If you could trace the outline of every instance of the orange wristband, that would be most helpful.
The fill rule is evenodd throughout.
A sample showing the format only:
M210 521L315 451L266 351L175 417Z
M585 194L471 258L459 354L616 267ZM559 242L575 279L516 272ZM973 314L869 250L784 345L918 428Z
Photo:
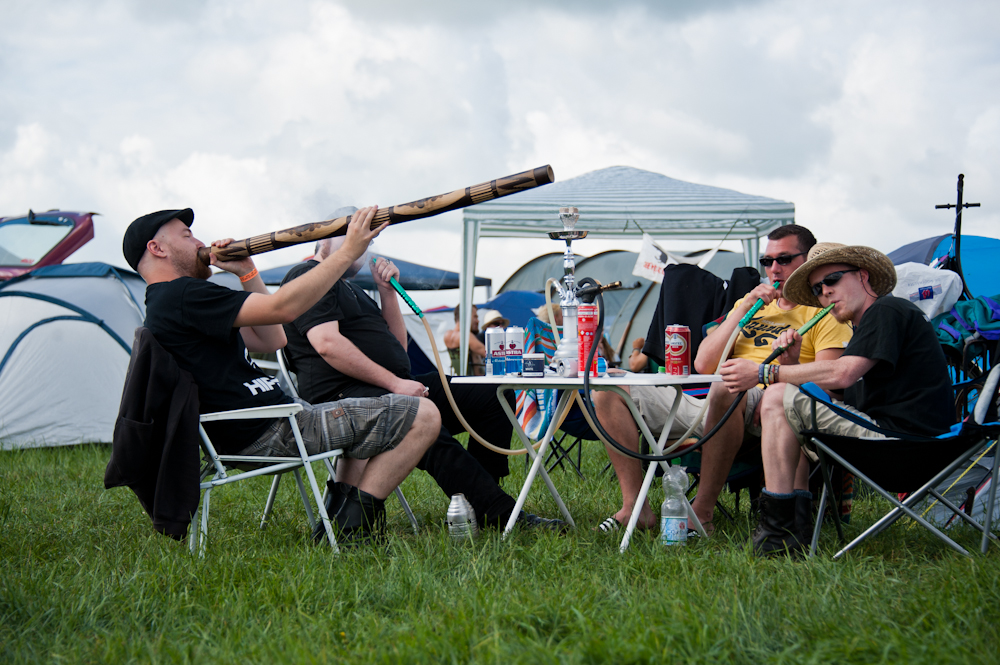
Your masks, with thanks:
M255 267L252 271L243 276L239 277L240 281L244 283L248 282L258 275L258 271Z

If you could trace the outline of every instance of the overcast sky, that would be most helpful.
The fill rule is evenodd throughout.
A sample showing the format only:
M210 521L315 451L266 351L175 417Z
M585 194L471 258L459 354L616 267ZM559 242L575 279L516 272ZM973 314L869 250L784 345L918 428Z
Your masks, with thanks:
M509 0L505 3L376 1L146 0L2 0L0 18L0 216L50 209L98 211L96 238L72 259L122 264L121 237L131 219L156 209L193 207L198 238L243 237L321 219L343 204L399 204L548 163L559 181L610 165L634 166L681 179L795 202L797 222L811 227L820 239L869 244L887 251L919 238L952 231L954 215L933 205L954 201L957 173L966 174L966 199L984 206L965 214L963 230L972 234L1000 236L1000 38L1000 3L739 1L719 2L561 2ZM450 270L459 268L460 211L388 229L377 242L381 252ZM482 240L476 273L494 278L495 289L525 260L560 247L549 241ZM257 257L261 268L295 261L310 251L296 247ZM636 244L594 240L576 244L581 254Z

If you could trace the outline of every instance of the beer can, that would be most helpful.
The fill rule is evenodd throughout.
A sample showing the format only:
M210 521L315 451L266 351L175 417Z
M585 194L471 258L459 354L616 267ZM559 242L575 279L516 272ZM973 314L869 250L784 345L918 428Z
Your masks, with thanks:
M522 369L524 342L525 330L518 326L512 326L507 329L505 334L506 350L506 374L511 375L516 375L521 373Z
M485 335L487 354L486 365L487 363L486 374L489 376L502 376L506 375L506 355L505 332L503 328L495 327L491 327L486 330Z
M691 335L689 326L673 324L665 327L665 365L667 374L678 376L690 376L691 355L690 344Z
M581 377L585 369L586 359L590 352L592 346L595 342L595 338L598 322L597 304L580 304L577 309L578 347L578 366ZM590 369L594 377L598 376L597 369L597 353L595 355Z

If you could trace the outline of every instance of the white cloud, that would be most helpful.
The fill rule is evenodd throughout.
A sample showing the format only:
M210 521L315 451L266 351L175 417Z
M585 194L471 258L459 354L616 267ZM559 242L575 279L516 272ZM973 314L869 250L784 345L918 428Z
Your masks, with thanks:
M652 170L668 176L796 202L798 219L828 238L870 243L884 249L950 229L952 218L932 206L954 199L955 176L965 172L969 198L985 206L967 215L967 228L995 236L1000 214L987 196L1000 185L996 154L1000 135L1000 58L993 33L1000 11L991 1L963 3L961 10L932 3L854 1L825 5L790 1L709 3L672 2L574 3L512 0L502 10L477 3L307 0L277 4L260 0L156 3L137 0L42 1L11 0L0 43L0 215L53 207L101 211L96 237L76 258L120 263L120 236L130 219L160 207L195 206L200 237L246 236L324 217L340 204L401 203L550 162L560 180L617 163ZM447 268L458 268L460 215L456 213L387 230L380 242L386 253ZM484 239L477 271L501 281L535 253L558 250L524 243ZM295 248L259 258L262 268L297 259L309 252ZM587 255L608 247L604 241L587 241L579 250Z

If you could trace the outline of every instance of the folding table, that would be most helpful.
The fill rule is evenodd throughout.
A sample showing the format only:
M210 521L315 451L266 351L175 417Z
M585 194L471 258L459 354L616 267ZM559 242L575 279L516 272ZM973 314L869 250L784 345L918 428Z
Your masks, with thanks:
M575 529L575 523L544 467L545 454L559 423L572 404L574 394L583 387L583 377L567 378L546 374L545 378L527 378L515 375L452 377L451 382L456 384L495 385L499 402L533 461L503 534L504 539L511 532L536 477L540 474L566 521ZM590 382L591 389L615 392L622 397L647 443L655 454L661 455L681 400L682 388L687 385L709 383L722 380L719 375L693 375L685 377L662 374L627 374L618 376L591 377ZM524 389L562 389L553 418L541 441L537 453L532 447L533 443L524 431L504 396L504 391ZM618 386L673 386L678 388L674 402L658 441L651 433L628 394ZM641 507L646 499L656 471L656 465L651 464L647 470L635 505ZM626 551L638 520L639 510L634 510L620 545L620 552ZM705 537L704 529L688 502L687 507L690 523ZM659 462L664 469L668 468L667 462Z

